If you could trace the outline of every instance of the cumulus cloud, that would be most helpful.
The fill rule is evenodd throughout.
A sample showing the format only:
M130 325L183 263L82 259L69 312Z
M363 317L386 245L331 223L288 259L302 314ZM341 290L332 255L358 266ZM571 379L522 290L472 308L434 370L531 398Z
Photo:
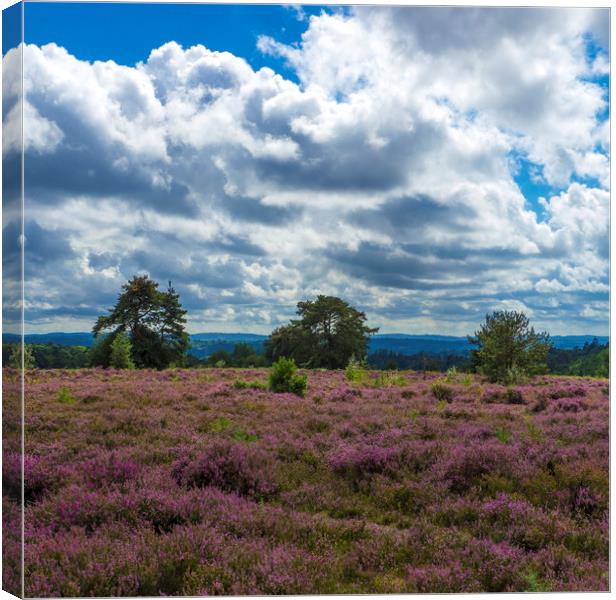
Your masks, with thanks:
M112 301L120 284L135 272L148 272L163 282L172 278L190 312L190 328L265 331L290 317L298 300L320 292L342 295L369 313L373 324L390 331L469 333L486 311L505 306L521 308L554 333L604 331L608 313L601 314L607 294L607 222L609 206L609 128L605 116L608 101L601 80L609 64L606 41L607 11L560 9L468 9L358 7L344 13L310 16L300 42L290 46L268 37L258 38L259 51L282 57L297 74L298 84L265 67L255 71L244 58L202 47L183 48L173 41L153 50L147 60L130 68L109 62L83 62L55 44L25 47L26 204L33 218L32 234L47 240L48 247L30 240L33 250L61 257L51 269L35 269L29 285L32 326L49 330L71 322L79 329ZM523 156L552 191L543 201L543 218L533 211L516 183L513 156Z

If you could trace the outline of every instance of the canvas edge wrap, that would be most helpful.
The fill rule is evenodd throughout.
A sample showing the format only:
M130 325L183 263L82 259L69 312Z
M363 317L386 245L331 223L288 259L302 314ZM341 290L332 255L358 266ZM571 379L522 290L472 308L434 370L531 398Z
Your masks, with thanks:
M24 333L24 166L23 139L23 54L24 16L23 1L2 10L3 54L2 85L2 117L3 121L2 138L2 205L3 227L2 256L2 332L18 334L23 349ZM3 484L2 589L15 596L24 597L24 485L25 463L24 440L24 353L20 352L14 364L16 368L3 374L2 389L3 469Z

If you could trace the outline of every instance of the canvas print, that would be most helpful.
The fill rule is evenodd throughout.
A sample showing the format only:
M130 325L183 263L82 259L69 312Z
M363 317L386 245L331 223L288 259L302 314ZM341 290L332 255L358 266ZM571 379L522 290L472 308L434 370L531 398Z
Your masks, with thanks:
M21 597L87 597L609 591L609 208L610 190L609 9L249 4L58 3L25 1L3 10L3 304L2 589Z

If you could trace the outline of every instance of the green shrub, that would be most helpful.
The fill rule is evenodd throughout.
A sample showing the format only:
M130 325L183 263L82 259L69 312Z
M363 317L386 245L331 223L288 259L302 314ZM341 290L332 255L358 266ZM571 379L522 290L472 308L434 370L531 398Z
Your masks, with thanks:
M239 428L238 428L233 431L232 437L237 441L244 442L253 442L257 441L258 437L254 434L250 434Z
M228 417L224 416L219 416L212 420L207 424L206 430L211 433L219 433L226 430L231 426L231 422Z
M541 428L532 421L529 415L524 415L523 419L526 425L529 438L537 442L541 442L543 439L543 432Z
M235 380L233 384L233 389L248 389L263 390L267 389L267 385L265 383L258 381L253 381Z
M456 367L454 366L453 366L446 370L445 380L446 382L451 383L455 382L458 376L458 372Z
M368 375L366 370L360 361L358 361L353 355L349 361L345 371L346 379L351 382L358 383L362 383L366 381Z
M528 381L528 377L525 371L517 366L515 365L507 370L504 378L503 383L508 386L524 384Z
M73 404L76 400L72 393L70 389L66 387L62 387L57 393L56 398L59 402L66 404Z
M278 393L292 393L300 396L304 396L307 386L307 376L296 375L297 368L293 359L282 357L272 365L268 380L268 386L271 391Z
M495 435L498 440L503 443L507 443L511 437L511 432L504 428L500 427L495 430Z
M465 387L469 387L472 385L473 379L472 375L470 374L466 374L462 379L462 383Z
M393 372L380 372L373 385L376 387L388 387L397 386L401 387L406 385L409 383L404 376Z

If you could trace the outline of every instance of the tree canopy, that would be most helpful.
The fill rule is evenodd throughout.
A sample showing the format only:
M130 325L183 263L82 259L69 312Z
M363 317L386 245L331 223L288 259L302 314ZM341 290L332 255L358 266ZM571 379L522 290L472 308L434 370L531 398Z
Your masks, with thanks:
M525 314L517 311L495 311L490 315L486 315L486 319L474 336L468 336L469 343L479 347L471 353L472 363L477 371L487 376L491 382L513 383L522 377L547 372L546 360L551 344L548 333L536 333Z
M170 283L165 293L158 290L158 283L150 279L148 275L134 277L122 286L122 290L114 307L105 315L99 317L93 329L93 333L96 337L91 358L93 364L109 366L114 338L121 332L127 333L132 345L132 360L137 367L162 369L172 364L181 362L188 346L188 336L185 330L186 311L182 308L178 294ZM102 333L111 330L107 336Z
M299 319L291 320L290 324L275 329L265 344L266 355L270 360L275 361L282 357L293 358L297 364L304 367L337 369L345 367L352 356L363 361L366 356L369 335L377 332L379 328L371 328L365 325L367 318L364 312L360 312L341 299L331 296L319 295L316 300L301 301L297 305L297 312Z

